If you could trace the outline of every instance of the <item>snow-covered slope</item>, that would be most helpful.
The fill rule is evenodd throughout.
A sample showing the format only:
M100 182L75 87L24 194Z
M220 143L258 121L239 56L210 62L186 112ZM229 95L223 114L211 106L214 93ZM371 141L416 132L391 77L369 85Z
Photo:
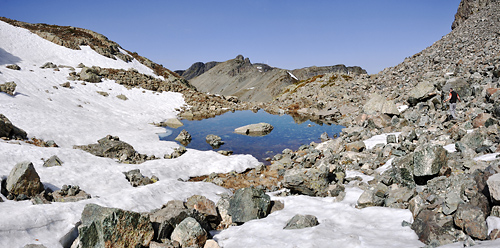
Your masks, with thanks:
M138 211L150 211L173 199L184 199L194 194L202 194L214 200L218 198L217 193L223 193L225 189L206 183L184 183L176 179L222 171L241 170L257 165L258 161L249 155L226 157L211 151L206 152L190 150L183 156L174 160L159 159L136 165L123 165L111 159L97 157L80 150L72 149L73 145L83 145L92 143L109 134L113 135L130 144L140 153L161 157L172 152L178 144L171 142L159 141L157 134L165 130L150 124L174 117L176 113L174 109L184 105L182 94L169 92L158 93L140 89L128 89L109 80L96 84L71 81L71 88L61 87L71 71L68 67L57 70L39 68L47 62L76 68L79 63L106 68L126 69L133 68L142 73L153 75L151 70L137 61L126 63L121 60L113 60L98 54L87 46L79 50L72 50L52 43L24 29L12 26L0 21L0 83L14 81L17 85L15 97L0 92L0 113L5 115L13 124L25 130L30 138L35 137L45 140L54 140L61 148L40 148L25 143L0 141L0 177L6 178L16 163L28 160L33 163L45 186L57 190L65 184L78 185L94 197L90 200L73 203L55 203L48 205L33 205L28 201L21 202L7 201L0 203L0 247L20 247L28 243L42 243L49 247L61 247L60 239L72 230L79 219L84 206L91 202L106 206L115 207ZM145 187L133 188L121 173L138 167L145 176L157 175L161 181ZM55 154L64 162L62 167L44 168L42 159L46 159ZM6 68L10 64L17 64L22 68L18 71ZM107 98L96 92L103 91L110 94ZM126 101L117 98L121 93L127 97Z

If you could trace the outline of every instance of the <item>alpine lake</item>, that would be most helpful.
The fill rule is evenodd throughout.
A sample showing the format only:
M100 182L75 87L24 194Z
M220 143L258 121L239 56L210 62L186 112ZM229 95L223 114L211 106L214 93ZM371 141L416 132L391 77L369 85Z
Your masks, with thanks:
M269 161L274 155L279 154L286 148L296 150L303 145L308 145L312 142L321 142L320 137L325 131L330 138L336 137L344 127L339 125L331 125L312 122L308 120L300 120L289 115L273 115L261 110L254 112L250 110L230 112L212 118L200 120L189 120L183 119L179 120L185 125L177 128L165 127L166 132L158 134L160 139L164 141L174 141L180 143L174 140L184 128L192 137L192 141L184 147L200 150L231 151L235 154L251 154L261 162L269 165ZM262 122L271 124L274 128L269 134L262 136L250 136L234 133L235 128ZM214 148L206 142L206 136L211 134L216 135L221 137L224 144L217 148Z

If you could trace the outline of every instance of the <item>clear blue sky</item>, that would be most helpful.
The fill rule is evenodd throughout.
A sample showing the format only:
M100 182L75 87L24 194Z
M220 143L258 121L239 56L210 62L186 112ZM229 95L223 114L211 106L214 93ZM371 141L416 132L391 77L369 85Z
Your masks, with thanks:
M371 74L379 72L383 68L396 65L408 57L428 47L450 31L460 0L354 0L350 1L324 0L301 1L297 0L188 0L180 1L160 0L80 1L0 0L0 16L32 23L42 23L85 28L101 33L130 51L136 52L172 70L186 69L195 62L223 61L234 58L239 54L249 58L254 63L267 63L272 66L287 69L340 64L361 66Z

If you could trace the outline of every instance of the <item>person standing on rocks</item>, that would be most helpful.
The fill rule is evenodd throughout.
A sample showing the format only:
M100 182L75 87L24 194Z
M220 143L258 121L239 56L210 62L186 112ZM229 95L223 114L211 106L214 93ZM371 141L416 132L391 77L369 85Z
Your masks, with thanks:
M458 93L457 93L452 89L454 88L450 88L450 90L448 99L444 100L444 102L445 102L449 101L450 103L449 108L449 112L453 119L457 119L456 116L455 112L456 108L456 104L457 100L460 101L461 101L460 97L459 97Z

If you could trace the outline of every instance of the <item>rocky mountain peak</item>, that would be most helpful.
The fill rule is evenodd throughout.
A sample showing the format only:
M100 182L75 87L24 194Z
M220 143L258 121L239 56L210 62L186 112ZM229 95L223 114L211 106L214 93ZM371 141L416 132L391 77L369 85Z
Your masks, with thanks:
M454 29L460 25L467 19L472 15L476 13L480 10L488 6L492 3L496 2L500 2L497 0L462 0L459 5L457 12L455 15L455 19L452 25L452 29Z

